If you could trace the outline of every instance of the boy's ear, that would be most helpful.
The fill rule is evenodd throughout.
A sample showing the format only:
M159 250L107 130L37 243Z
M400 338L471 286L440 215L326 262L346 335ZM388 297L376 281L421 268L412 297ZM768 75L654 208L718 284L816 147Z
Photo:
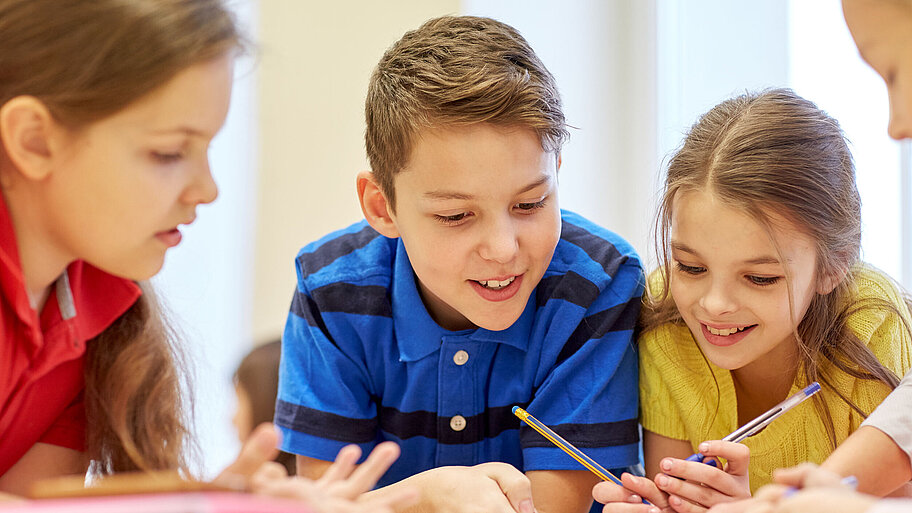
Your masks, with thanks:
M380 188L371 172L365 171L359 173L357 177L357 188L360 204L365 218L372 227L381 234L389 238L399 237L399 233L388 201Z
M0 142L8 157L22 176L34 180L42 180L50 174L52 167L51 134L57 124L47 107L37 98L30 96L17 96L0 107Z

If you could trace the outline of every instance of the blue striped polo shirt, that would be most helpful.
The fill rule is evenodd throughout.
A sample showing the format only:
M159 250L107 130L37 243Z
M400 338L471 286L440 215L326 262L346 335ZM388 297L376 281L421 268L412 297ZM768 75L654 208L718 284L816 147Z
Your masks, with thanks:
M421 301L406 250L400 240L383 237L363 221L303 247L296 259L298 282L285 328L275 420L283 435L281 450L330 461L345 444L359 444L366 455L380 441L391 440L400 444L403 453L379 482L381 487L434 467L499 461L512 464L520 470L576 470L584 468L513 416L510 409L518 404L609 469L638 463L638 364L632 337L644 284L640 260L631 246L618 236L573 213L563 210L561 235L549 266L517 322L500 332L480 328L450 332L435 323Z

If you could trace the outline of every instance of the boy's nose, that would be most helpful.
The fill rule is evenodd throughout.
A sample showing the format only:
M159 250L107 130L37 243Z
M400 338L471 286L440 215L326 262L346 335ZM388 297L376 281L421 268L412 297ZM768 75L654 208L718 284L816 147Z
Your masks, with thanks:
M516 231L512 223L506 220L495 220L488 226L479 250L480 256L486 260L490 260L500 263L508 263L514 259L518 249L518 243Z

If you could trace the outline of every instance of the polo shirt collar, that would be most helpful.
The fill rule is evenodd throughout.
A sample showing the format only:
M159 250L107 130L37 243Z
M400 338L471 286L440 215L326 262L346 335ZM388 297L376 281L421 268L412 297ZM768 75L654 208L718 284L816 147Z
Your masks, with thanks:
M441 327L432 319L419 294L414 272L402 241L398 238L392 278L392 304L394 328L401 361L417 361L439 350L442 338L463 336L470 340L483 342L502 343L514 347L523 351L527 350L534 319L536 294L534 290L520 318L507 329L499 331L492 331L481 328L453 331Z
M142 293L139 286L132 281L109 274L81 261L72 262L56 282L54 292L48 299L40 316L32 309L27 292L18 249L18 245L10 214L4 197L0 193L0 290L21 322L36 334L41 332L43 322L54 316L60 320L72 322L78 338L87 340L99 334L128 309Z

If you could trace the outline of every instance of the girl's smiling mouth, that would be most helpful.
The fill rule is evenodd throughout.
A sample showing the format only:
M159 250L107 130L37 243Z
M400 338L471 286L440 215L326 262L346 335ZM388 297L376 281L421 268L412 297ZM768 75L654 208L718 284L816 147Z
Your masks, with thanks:
M703 336L710 344L722 347L734 345L742 340L758 325L756 324L751 325L716 328L703 323L700 323Z

